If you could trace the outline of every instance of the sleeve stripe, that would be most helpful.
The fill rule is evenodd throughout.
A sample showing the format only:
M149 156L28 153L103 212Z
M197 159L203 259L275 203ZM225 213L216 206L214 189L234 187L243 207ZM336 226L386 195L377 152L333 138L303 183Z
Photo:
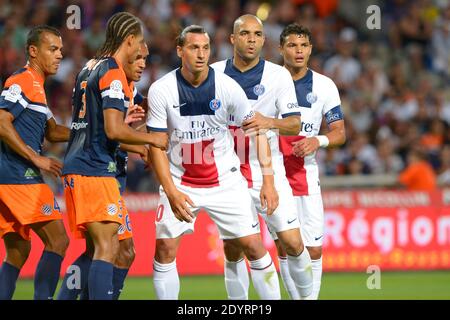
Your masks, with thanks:
M282 114L282 118L284 118L292 116L301 116L301 113L299 112L294 112L292 113L288 113Z
M28 107L28 109L33 110L37 112L42 113L47 115L48 111L48 109L49 108L38 105L33 104L29 104Z
M105 98L107 96L113 99L119 99L124 100L125 98L125 96L122 90L121 94L120 92L119 98L113 97L115 98L110 97L110 90L109 89L102 92L101 93L102 98Z
M166 128L159 128L147 126L147 131L162 132L166 132L169 130Z

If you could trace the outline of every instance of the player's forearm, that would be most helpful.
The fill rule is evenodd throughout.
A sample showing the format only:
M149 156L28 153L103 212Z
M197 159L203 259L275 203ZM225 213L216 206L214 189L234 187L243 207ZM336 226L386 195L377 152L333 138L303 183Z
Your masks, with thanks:
M135 153L140 155L144 155L147 151L146 147L143 145L133 145L121 143L120 145L120 149L123 151Z
M154 147L150 147L150 154L152 165L158 179L166 194L168 195L172 194L176 190L177 190L172 178L170 171L169 162L166 153L160 149Z
M279 130L279 134L282 135L294 135L292 136L298 135L301 129L301 120L300 116L291 116L281 119L272 119L272 128L277 129Z
M273 173L271 157L271 153L270 146L268 142L266 134L262 134L255 137L256 141L257 152L257 156L263 176L263 180L273 181Z
M20 156L32 162L33 157L36 155L36 151L35 151L25 143L17 132L12 123L14 117L8 112L0 110L0 139L5 143L15 152Z
M345 143L346 139L345 127L343 122L339 121L339 123L332 123L329 127L329 131L330 132L326 133L326 137L328 138L329 142L328 146L333 147L339 146Z
M108 138L119 142L124 144L139 145L143 145L152 143L151 135L147 133L135 130L130 127L122 122L122 123L118 125L114 130L107 131Z
M53 129L49 130L46 135L47 140L53 143L62 142L68 142L70 138L70 129L64 126L58 125L56 125Z

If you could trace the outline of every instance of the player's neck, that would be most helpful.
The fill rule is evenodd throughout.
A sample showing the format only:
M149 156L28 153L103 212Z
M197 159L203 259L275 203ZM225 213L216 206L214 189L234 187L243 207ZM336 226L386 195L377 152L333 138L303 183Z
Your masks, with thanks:
M241 58L238 54L234 54L233 60L233 64L239 71L244 72L251 69L256 66L259 62L260 61L260 57L257 57L257 58L253 60L247 61Z
M28 62L28 66L34 71L41 77L44 82L47 76L43 70L43 69L37 62L33 60L29 60Z
M285 65L285 66L289 71L291 74L293 80L296 81L301 79L306 76L308 69L308 67L307 66L303 67L295 68L297 67L292 67Z
M122 45L113 55L112 57L117 61L121 68L123 66L127 63L128 60L125 52L122 48Z
M203 82L207 79L209 71L209 68L207 68L201 72L195 73L190 72L185 68L181 67L180 71L183 78L193 86L196 87L200 86Z

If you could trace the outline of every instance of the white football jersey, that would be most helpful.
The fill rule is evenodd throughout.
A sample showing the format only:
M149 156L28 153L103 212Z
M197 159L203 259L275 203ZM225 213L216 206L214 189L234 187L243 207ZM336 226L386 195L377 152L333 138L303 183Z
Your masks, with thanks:
M302 78L293 82L295 87L298 102L301 112L302 128L298 137L292 137L284 136L280 137L280 148L283 154L286 174L294 194L296 196L320 193L320 186L318 165L314 153L304 158L295 157L292 153L292 143L307 137L312 137L318 135L321 127L323 116L328 124L343 119L343 115L340 106L341 103L337 87L331 79L323 75L308 69L307 74Z
M253 117L254 113L243 91L236 82L226 75L209 67L209 73L207 78L199 87L194 87L182 77L180 69L174 70L152 84L148 93L149 114L147 121L148 130L168 132L170 141L167 153L170 165L170 170L175 182L184 185L196 188L208 188L221 185L228 177L237 176L233 172L239 170L240 162L234 150L233 138L228 128L232 124L240 125L244 121Z
M300 112L295 93L295 89L289 71L283 67L268 61L261 59L257 65L251 69L244 72L239 71L233 64L232 59L228 59L215 63L211 65L214 69L223 72L235 80L243 89L254 110L267 117L275 118L293 116L300 116ZM253 139L245 142L245 159L242 158L243 153L239 149L235 151L241 156L241 171L248 182L249 187L259 188L262 184L262 175L257 155L256 146ZM272 166L275 176L285 176L285 171L283 163L283 157L279 148L278 133L274 131L269 131L267 135L271 150L272 160Z

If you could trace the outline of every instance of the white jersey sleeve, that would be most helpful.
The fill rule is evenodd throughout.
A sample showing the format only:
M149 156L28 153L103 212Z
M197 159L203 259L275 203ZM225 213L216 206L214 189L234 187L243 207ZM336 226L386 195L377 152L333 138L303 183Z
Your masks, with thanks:
M167 102L162 91L158 86L158 82L156 82L149 88L148 95L148 106L149 110L147 122L147 128L151 131L163 132L167 131Z
M244 90L240 87L238 83L229 77L224 75L227 79L228 92L229 106L228 112L231 116L228 118L229 124L238 126L238 127L242 126L242 123L247 120L252 118L255 114L249 101L248 100Z
M338 89L334 82L330 78L327 87L328 92L327 93L327 98L324 103L323 110L323 114L326 120L327 124L340 120L343 120L343 116L340 105L341 105L341 102Z
M279 70L279 74L278 78L276 82L277 88L277 96L276 105L280 116L284 118L290 116L294 115L299 116L301 115L300 108L297 99L295 87L290 74L288 70L284 68Z

